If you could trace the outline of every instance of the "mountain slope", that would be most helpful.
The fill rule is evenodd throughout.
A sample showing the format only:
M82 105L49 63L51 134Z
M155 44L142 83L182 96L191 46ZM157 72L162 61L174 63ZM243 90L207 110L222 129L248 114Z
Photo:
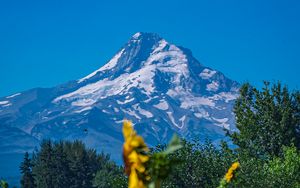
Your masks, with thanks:
M196 138L203 140L207 138L217 141L224 138L223 128L234 130L234 118L232 112L233 103L238 95L238 83L229 79L220 72L203 65L196 60L188 49L171 44L156 34L148 33L136 33L118 52L108 63L84 78L47 89L37 88L0 99L0 148L2 153L20 153L33 149L43 138L50 138L55 140L66 139L70 140L79 139L83 140L88 146L111 153L113 159L119 160L122 141L121 127L123 118L131 119L139 133L145 137L147 142L152 145L169 140L173 133L177 133L189 139Z

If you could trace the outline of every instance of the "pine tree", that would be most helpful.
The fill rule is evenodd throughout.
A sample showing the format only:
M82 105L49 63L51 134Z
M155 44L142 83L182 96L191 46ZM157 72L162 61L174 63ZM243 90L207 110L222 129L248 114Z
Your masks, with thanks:
M32 164L27 151L24 156L24 159L20 166L20 170L22 175L21 182L21 187L24 188L31 188L35 187L34 185L34 181L32 173Z
M36 185L39 188L54 188L53 179L55 172L53 166L53 146L51 141L50 140L46 140L42 142L40 151L37 155L33 168L33 173Z
M103 154L97 154L95 150L86 148L84 144L80 141L76 141L72 142L66 141L57 142L53 143L49 140L44 140L41 145L40 150L33 154L32 161L33 166L32 169L32 173L34 177L34 181L37 188L60 188L64 187L73 188L89 188L93 187L95 177L98 170L101 169L108 173L112 171L121 174L123 174L117 166L113 162L109 160L109 156ZM104 176L103 179L106 182L112 182L115 177L109 176L110 177ZM118 175L118 181L122 180L119 177L123 178Z
M62 142L58 142L60 143L55 143L53 149L53 167L54 175L52 179L53 183L51 184L53 184L55 188L66 187L70 186L70 175L69 162L67 159L66 153L64 151L64 143Z
M66 145L66 150L69 163L69 166L71 171L70 188L75 188L80 187L85 188L92 187L93 174L97 173L92 171L89 165L89 160L88 156L87 151L84 144L82 142L78 141L74 141L74 143L67 142ZM95 162L97 161L92 161Z

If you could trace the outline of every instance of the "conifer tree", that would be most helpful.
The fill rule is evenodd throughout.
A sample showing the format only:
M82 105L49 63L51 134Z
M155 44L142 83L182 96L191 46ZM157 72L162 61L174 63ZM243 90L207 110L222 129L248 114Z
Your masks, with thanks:
M24 159L20 166L20 170L22 175L21 182L21 187L24 188L31 188L35 187L34 185L34 181L32 173L32 167L31 158L30 160L29 155L27 151L24 156Z
M70 185L69 187L72 188L80 187L85 188L92 187L92 181L94 176L96 172L96 169L93 169L90 165L94 162L97 166L97 160L93 160L90 158L88 153L91 152L86 149L84 144L80 141L74 141L73 143L69 142L66 142L65 146L65 150L67 154L67 158L69 162L69 167L71 172Z
M66 187L70 186L70 178L69 161L67 160L67 156L65 152L64 151L64 144L61 140L61 142L57 143L54 144L53 151L53 167L54 175L52 179L53 183L53 184L55 188Z
M55 175L55 171L53 165L53 145L51 141L49 140L44 140L41 144L41 149L37 155L34 166L33 167L33 173L36 185L39 188L53 188L54 186L53 182L54 183L53 179Z

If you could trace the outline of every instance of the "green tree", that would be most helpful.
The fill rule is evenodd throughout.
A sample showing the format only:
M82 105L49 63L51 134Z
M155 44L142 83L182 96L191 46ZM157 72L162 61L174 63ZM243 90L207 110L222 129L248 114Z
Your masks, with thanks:
M55 172L53 162L53 145L51 141L49 140L44 140L41 144L41 148L39 152L36 153L36 158L34 161L33 169L32 172L34 177L35 183L38 188L53 188L54 186L53 177L55 176Z
M247 158L251 160L243 160L241 165L241 169L234 180L229 187L250 188L271 188L275 187L286 188L284 187L293 188L300 188L300 155L299 151L297 151L296 147L292 146L293 147L283 147L283 157L275 157L270 160L264 160L252 158Z
M93 185L100 187L105 184L105 187L112 187L107 185L113 184L124 185L124 177L120 167L117 166L114 162L110 161L109 155L102 153L98 154L95 150L86 148L84 144L80 141L68 142L70 141L53 142L46 140L41 143L40 151L36 151L33 155L32 162L32 174L33 174L36 187L40 188L59 188L63 187L78 188L88 188L93 187ZM96 181L96 179L101 181Z
M222 143L220 148L218 148L208 141L202 144L197 141L188 142L184 140L183 149L179 150L172 155L171 158L176 158L172 160L178 160L180 163L173 171L167 180L164 182L162 187L173 187L171 188L182 187L216 187L219 185L219 181L223 176L234 159L235 155L229 148L226 143Z
M92 187L93 173L96 173L96 170L93 171L94 167L94 165L97 166L97 161L95 161L95 157L96 153L94 150L88 151L87 150L82 142L78 141L74 141L74 143L68 142L65 143L65 151L67 155L67 158L69 162L69 167L71 172L70 183L69 187L72 188L82 187L83 188L88 187ZM91 164L89 160L91 160L92 156L96 164Z
M93 186L99 188L104 188L108 187L113 188L117 188L128 187L128 184L127 179L124 173L124 169L122 167L118 167L115 163L106 159L105 159L100 163L102 163L100 168L98 170L95 177L93 182Z
M64 187L68 187L70 184L70 180L71 176L69 166L69 161L67 160L67 156L65 152L64 151L64 144L61 140L61 142L55 143L53 149L53 167L54 175L52 179L54 187L57 188Z
M280 83L274 84L271 88L269 83L265 81L265 85L261 91L253 87L249 84L244 84L240 90L240 97L237 99L234 110L236 117L236 125L238 132L228 133L232 140L239 148L240 152L247 152L247 155L250 155L254 157L264 158L272 156L278 156L283 153L282 146L288 146L295 145L299 150L300 146L300 97L299 92L290 93L285 85L283 88Z
M275 158L268 163L266 163L264 167L265 173L265 185L269 187L284 187L299 188L300 186L300 154L295 147L283 147L284 155L282 158Z
M30 160L29 155L27 151L24 156L24 159L20 166L20 170L22 175L21 180L21 187L24 188L31 188L35 187L34 185L34 181L32 173L32 167L31 158Z

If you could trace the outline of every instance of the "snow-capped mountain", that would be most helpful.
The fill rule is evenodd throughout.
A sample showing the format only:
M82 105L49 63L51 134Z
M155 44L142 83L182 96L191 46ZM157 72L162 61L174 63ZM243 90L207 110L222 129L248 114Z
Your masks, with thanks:
M120 160L120 153L123 140L121 132L122 122L124 118L132 120L139 134L143 135L150 145L168 141L172 135L176 133L188 139L196 138L202 140L208 138L214 141L218 141L224 137L224 129L234 129L234 117L232 113L233 104L238 95L238 83L227 78L220 72L199 63L193 56L190 50L170 43L156 34L148 33L136 33L116 54L112 59L103 66L86 77L51 88L37 88L0 99L0 153L19 153L32 150L43 138L50 138L55 140L66 139L70 140L81 139L89 146L112 154L113 159Z

